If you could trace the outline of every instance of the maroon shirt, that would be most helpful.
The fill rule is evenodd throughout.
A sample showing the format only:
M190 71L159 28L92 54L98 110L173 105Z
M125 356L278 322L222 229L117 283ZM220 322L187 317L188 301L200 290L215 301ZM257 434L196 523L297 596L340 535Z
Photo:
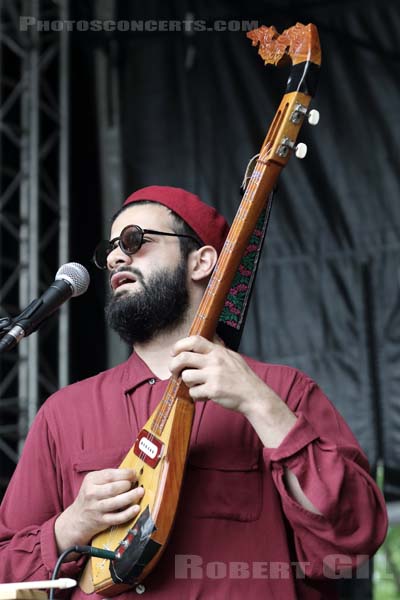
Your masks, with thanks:
M153 572L145 581L145 598L193 600L199 598L230 600L278 598L288 600L300 598L309 600L335 598L335 571L343 575L345 565L358 566L382 544L387 528L386 511L381 493L368 473L367 461L346 424L315 383L302 373L289 367L270 365L246 359L251 368L285 401L299 419L277 449L264 448L250 424L241 414L227 410L212 402L197 403L189 457L177 519L166 552ZM61 390L48 399L38 413L0 510L0 582L48 579L58 558L54 536L54 520L75 499L85 473L95 470L118 466L133 444L137 434L161 399L167 382L158 380L135 353L124 364ZM295 473L305 494L323 515L314 514L301 507L287 492L283 478L285 465ZM65 563L59 575L79 577L82 561ZM72 596L76 600L88 597L77 587ZM357 575L365 576L365 569Z

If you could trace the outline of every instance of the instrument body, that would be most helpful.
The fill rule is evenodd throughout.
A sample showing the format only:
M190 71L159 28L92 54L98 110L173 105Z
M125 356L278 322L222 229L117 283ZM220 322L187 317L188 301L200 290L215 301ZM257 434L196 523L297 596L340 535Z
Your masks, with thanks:
M132 468L137 472L139 484L146 490L140 504L144 508L135 519L123 525L111 528L97 535L92 542L93 546L115 550L120 547L121 559L115 562L118 568L113 570L113 579L110 573L110 561L92 557L86 568L90 568L95 591L101 592L105 596L118 594L145 578L159 559L166 544L176 512L189 443L195 403L190 399L186 386L175 378L168 387L175 398L169 416L164 426L160 426L159 406L143 427L134 445L121 463L120 468ZM120 543L124 540L131 542L129 546ZM144 555L145 561L139 558ZM177 389L173 389L173 383Z
M92 541L93 546L116 550L120 558L111 563L107 560L95 558L89 560L81 585L83 590L100 592L104 596L113 596L142 581L158 562L166 545L176 513L189 443L194 411L194 405L182 380L173 376L158 407L140 432L134 445L120 466L136 469L139 483L145 490L140 513L133 521L122 526L112 528L97 535ZM255 45L260 44L259 52L266 63L279 64L287 60L292 61L292 67L286 90L263 144L245 193L199 307L189 333L213 339L221 311L251 234L282 169L288 162L316 86L316 78L321 58L317 31L314 25L297 25L279 35L274 28L262 27L247 34Z

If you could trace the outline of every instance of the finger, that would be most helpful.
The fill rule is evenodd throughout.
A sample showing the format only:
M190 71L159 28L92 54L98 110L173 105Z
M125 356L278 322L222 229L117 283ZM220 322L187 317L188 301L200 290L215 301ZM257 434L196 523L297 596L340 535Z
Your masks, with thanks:
M109 527L118 525L122 525L132 520L137 516L140 511L140 506L136 504L130 506L124 510L119 511L115 512L111 512L103 515L102 521L105 527Z
M205 374L203 370L195 369L184 369L181 375L182 379L187 386L190 387L194 385L199 385L205 383Z
M194 369L201 369L205 366L206 362L204 355L185 351L176 356L171 360L169 365L169 369L171 373L177 376L185 369L189 368Z
M108 498L101 500L98 504L98 510L103 513L109 513L125 509L129 506L138 504L143 496L144 492L143 488L136 488L135 490L131 490L114 497Z
M93 496L98 500L115 497L126 492L129 492L132 488L132 482L128 480L121 480L123 481L110 482L112 483L99 484L94 487Z
M201 384L203 385L196 385L192 387L189 388L189 393L192 399L196 401L207 401L210 399L207 393L205 384Z
M174 356L182 352L188 351L189 352L196 352L201 354L205 354L211 352L214 346L214 344L208 340L200 336L189 336L191 337L184 338L175 343L170 353Z
M132 481L130 482L136 481L137 477L134 469L123 468L119 469L111 469L111 468L92 472L87 475L91 482L97 484L102 484L125 480Z

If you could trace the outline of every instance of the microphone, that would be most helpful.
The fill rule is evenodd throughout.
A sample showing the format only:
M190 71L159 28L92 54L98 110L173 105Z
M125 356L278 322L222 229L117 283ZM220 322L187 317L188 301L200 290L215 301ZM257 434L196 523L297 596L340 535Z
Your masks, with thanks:
M23 337L27 337L32 333L53 313L66 301L71 297L79 296L87 291L90 281L90 277L86 268L78 263L73 262L62 265L58 270L54 281L41 297L31 302L28 306L17 318L13 320L13 327L3 337L0 341L0 353L10 350L16 346Z

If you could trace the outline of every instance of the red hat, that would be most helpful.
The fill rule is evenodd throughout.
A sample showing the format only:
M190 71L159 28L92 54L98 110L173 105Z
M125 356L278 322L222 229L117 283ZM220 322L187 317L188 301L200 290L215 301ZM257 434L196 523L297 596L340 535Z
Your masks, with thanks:
M199 197L183 189L174 187L162 186L149 186L138 190L129 196L124 203L123 206L139 201L153 201L161 204L170 209L185 221L193 230L205 245L211 245L220 253L229 229L227 222L215 209L201 201Z

